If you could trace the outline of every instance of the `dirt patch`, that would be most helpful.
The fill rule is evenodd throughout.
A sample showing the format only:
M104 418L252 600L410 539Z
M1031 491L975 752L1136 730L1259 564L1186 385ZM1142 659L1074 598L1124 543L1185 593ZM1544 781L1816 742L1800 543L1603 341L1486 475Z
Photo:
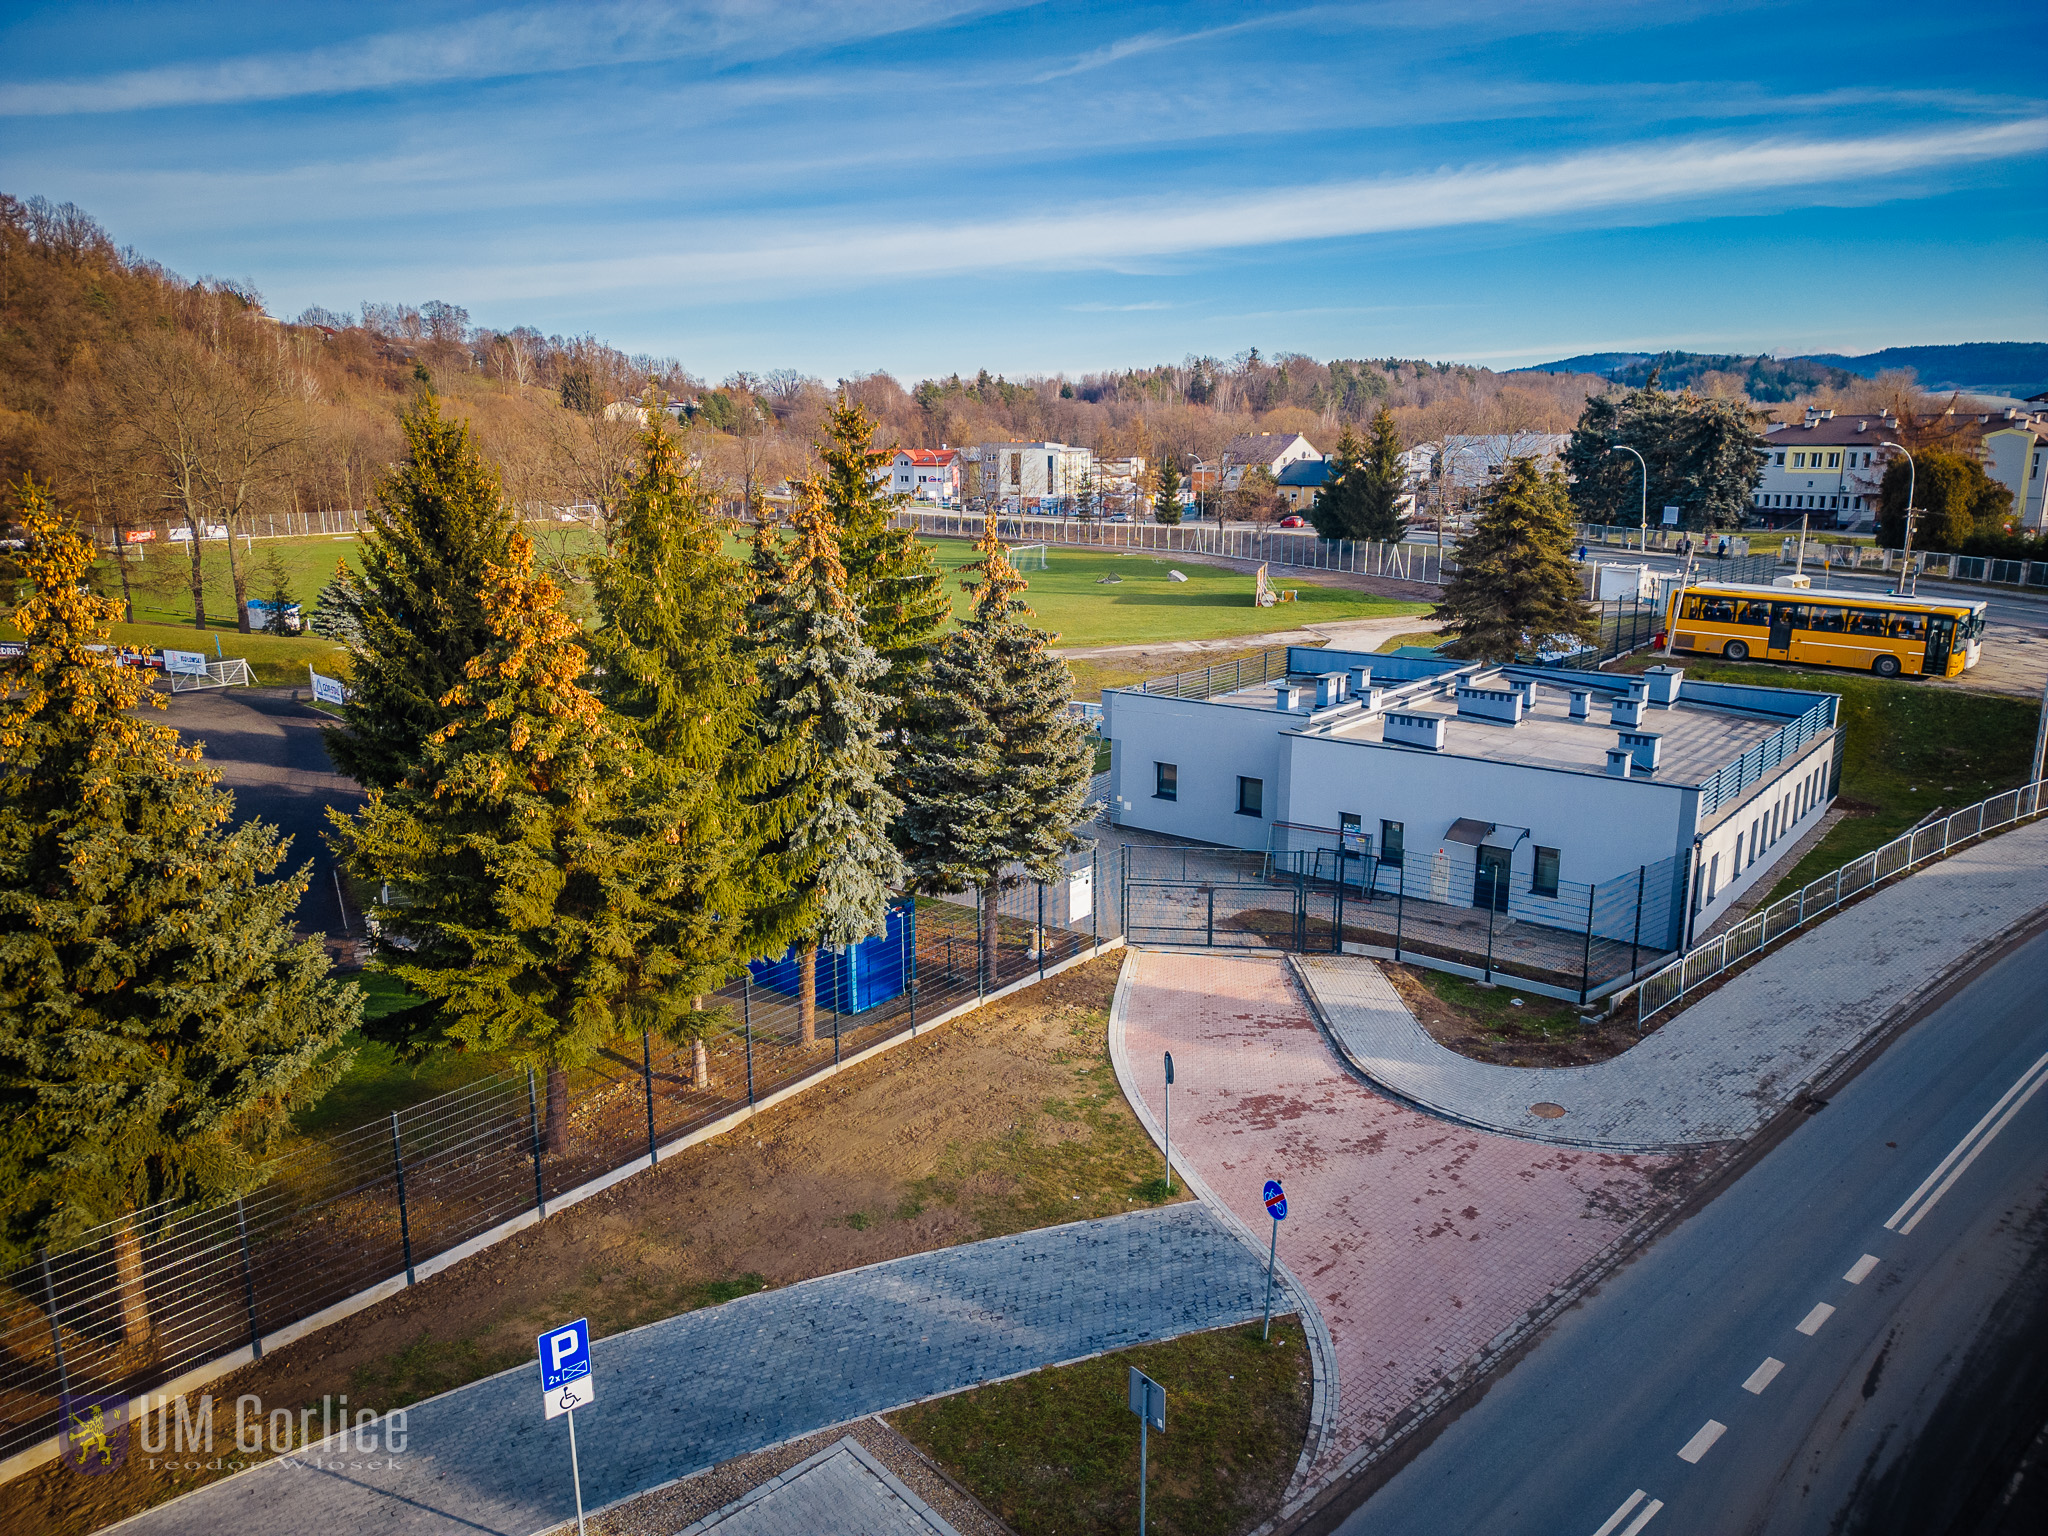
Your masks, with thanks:
M528 1360L539 1329L562 1316L588 1315L599 1337L758 1289L973 1240L1161 1203L1156 1150L1120 1094L1108 1057L1105 1027L1121 956L1109 955L979 1010L828 1081L364 1312L276 1352L207 1388L216 1403L216 1445L232 1445L235 1396L256 1392L269 1407L312 1405L345 1392L354 1408L393 1409ZM81 1534L213 1479L215 1472L168 1481L132 1454L121 1473L87 1478L53 1465L0 1487L0 1529Z
M1580 1024L1581 1013L1572 1005L1516 989L1510 980L1487 989L1477 982L1433 970L1381 961L1379 966L1428 1034L1437 1042L1465 1057L1488 1063L1519 1067L1557 1067L1583 1065L1612 1058L1637 1042L1628 1018L1617 1018L1592 1025Z

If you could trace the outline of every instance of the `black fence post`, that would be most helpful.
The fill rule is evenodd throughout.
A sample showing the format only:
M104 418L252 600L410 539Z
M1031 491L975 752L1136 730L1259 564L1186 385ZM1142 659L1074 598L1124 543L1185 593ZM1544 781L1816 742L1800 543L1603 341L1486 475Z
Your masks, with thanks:
M1638 891L1635 906L1634 926L1632 934L1630 975L1632 979L1639 966L1639 945L1647 867L1639 866Z
M835 1067L841 1062L841 1023L844 977L841 967L835 963L833 967L833 1013L832 1024ZM847 946L842 946L842 958L846 960L845 971L850 972L852 963L850 953L846 953Z
M1041 983L1046 977L1045 887L1043 881L1036 881L1037 899L1037 937L1039 978Z
M643 1080L650 1168L658 1164L651 1065L651 1044L648 1031L643 1030Z
M529 1098L531 1152L534 1180L536 1213L541 1217L545 1218L545 1210L542 1165L542 1142L537 1100L537 1091L534 1071L530 1066L527 1070Z
M1091 944L1093 949L1099 952L1101 941L1099 915L1104 893L1099 878L1099 843L1090 848L1090 902Z
M914 1037L917 1031L916 992L915 898L911 897L906 904L901 932L903 945L902 972L908 1011L910 1033Z
M1488 921L1486 963L1484 980L1490 984L1493 979L1492 965L1495 923L1495 916L1497 909L1499 873L1497 867L1490 867L1488 871L1487 896Z
M1340 836L1339 846L1336 854L1335 887L1333 902L1333 932L1332 953L1343 954L1343 920L1345 857Z
M743 1033L744 1040L748 1101L750 1107L755 1103L754 1070L751 1029L750 988L751 968L747 968L742 975Z
M993 923L989 905L992 895L986 886L978 887L976 908L977 920L977 1006L985 1001L989 968L992 962L989 937Z
M1405 848L1401 863L1397 864L1397 908L1394 956L1396 963L1401 963L1401 954L1405 905Z
M47 1247L39 1247L37 1251L45 1305L59 1380L60 1417L61 1406L70 1396L68 1373L61 1337L61 1327Z
M390 1116L391 1143L401 1223L401 1236L405 1270L408 1287L415 1283L414 1264L409 1231L409 1214L402 1156L402 1147L398 1114L394 1110Z
M1593 928L1595 895L1597 888L1597 882L1589 886L1584 946L1582 961L1582 975L1579 1001L1582 1008L1587 1004L1589 989L1590 950Z
M242 1265L244 1296L253 1360L261 1360L263 1352L255 1296L251 1247L249 1239L244 1200L238 1196L236 1202L236 1210ZM408 1284L412 1283L410 1263L408 1258Z

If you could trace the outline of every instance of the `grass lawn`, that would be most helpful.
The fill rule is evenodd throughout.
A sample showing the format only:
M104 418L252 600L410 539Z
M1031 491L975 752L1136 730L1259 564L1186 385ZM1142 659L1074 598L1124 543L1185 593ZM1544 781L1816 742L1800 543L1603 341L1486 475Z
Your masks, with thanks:
M1277 1507L1304 1443L1312 1397L1311 1371L1299 1322L1276 1318L1270 1342L1262 1342L1256 1325L1189 1335L974 1389L900 1411L889 1421L1020 1536L1108 1536L1136 1529L1140 1426L1128 1409L1128 1370L1135 1366L1163 1386L1167 1395L1166 1429L1149 1437L1148 1529L1170 1536L1235 1536L1265 1520Z
M1839 804L1850 813L1780 880L1771 901L1898 836L1937 809L1957 810L2026 780L2039 710L2027 700L1925 685L1909 679L1887 681L1855 672L1803 671L1755 663L1737 665L1685 657L1687 677L1837 693L1841 698L1840 715L1845 737ZM1656 662L1655 656L1642 656L1626 665L1631 672Z

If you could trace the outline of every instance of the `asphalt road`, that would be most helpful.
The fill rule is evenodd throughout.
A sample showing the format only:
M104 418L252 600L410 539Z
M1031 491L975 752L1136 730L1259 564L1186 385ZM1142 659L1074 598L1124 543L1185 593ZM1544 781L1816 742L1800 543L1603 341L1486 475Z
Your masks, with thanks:
M167 712L150 714L204 745L203 763L223 774L223 785L234 792L236 824L256 817L270 823L291 838L284 869L294 870L310 859L314 876L297 914L301 929L361 937L361 917L352 910L343 915L333 859L323 837L330 805L352 813L365 799L355 782L337 773L325 749L324 730L334 722L291 697L289 690L233 688L182 693L171 697Z
M1931 1536L2048 1530L2048 1015L2039 978L2048 973L2048 934L2022 944L1911 1030L1724 1190L1587 1298L1338 1528L1347 1536L1532 1533L1548 1536L1730 1536L1734 1533Z

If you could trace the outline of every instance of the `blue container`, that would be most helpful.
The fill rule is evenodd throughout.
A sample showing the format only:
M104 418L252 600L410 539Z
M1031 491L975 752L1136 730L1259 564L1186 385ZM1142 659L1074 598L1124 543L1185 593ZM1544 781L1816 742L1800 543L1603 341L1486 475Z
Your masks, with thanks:
M913 962L915 938L915 907L907 903L889 910L886 933L841 950L820 949L817 959L815 989L817 1007L847 1014L859 1013L903 995ZM754 983L792 998L799 994L801 970L796 948L792 946L780 960L750 962Z

